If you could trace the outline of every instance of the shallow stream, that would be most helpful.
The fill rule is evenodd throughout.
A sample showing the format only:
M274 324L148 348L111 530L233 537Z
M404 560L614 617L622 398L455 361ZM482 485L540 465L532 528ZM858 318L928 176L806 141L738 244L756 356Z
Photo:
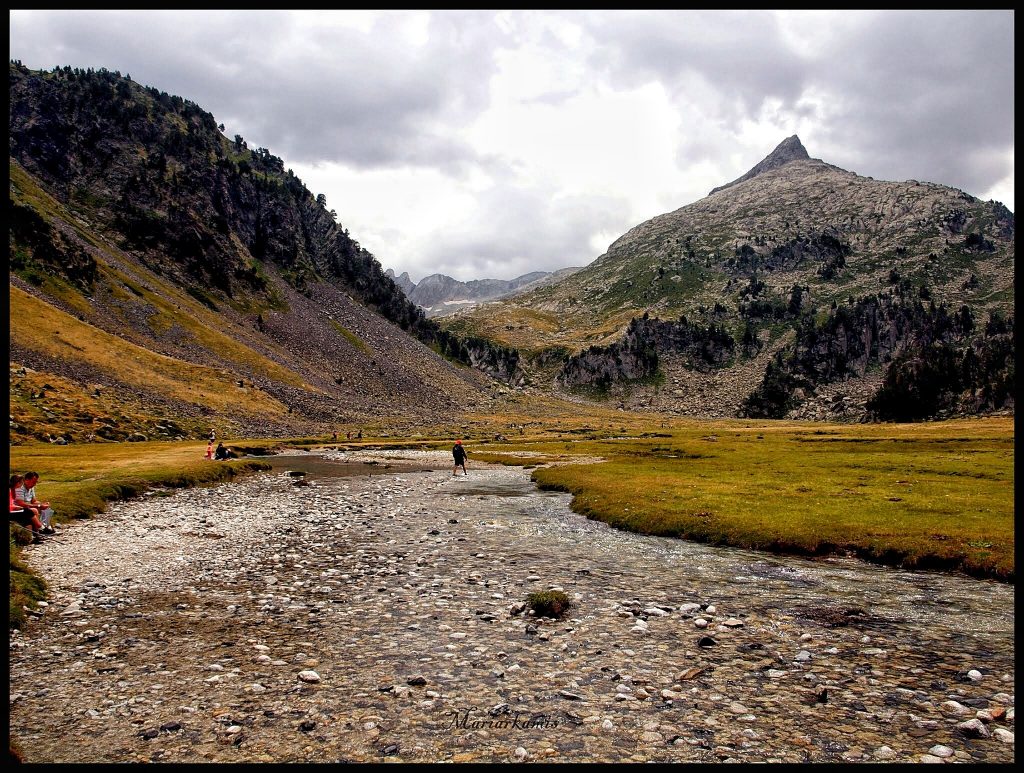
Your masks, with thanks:
M1007 762L1013 759L1014 586L947 573L899 570L846 559L808 560L627 533L572 513L567 494L538 491L522 468L470 466L469 476L452 477L449 456L437 451L277 456L273 470L234 483L123 502L27 554L50 584L50 607L11 641L11 729L28 761L474 761L965 761ZM563 621L532 617L520 611L529 591L563 588L575 605ZM983 738L959 726L979 717ZM510 719L543 719L525 729Z

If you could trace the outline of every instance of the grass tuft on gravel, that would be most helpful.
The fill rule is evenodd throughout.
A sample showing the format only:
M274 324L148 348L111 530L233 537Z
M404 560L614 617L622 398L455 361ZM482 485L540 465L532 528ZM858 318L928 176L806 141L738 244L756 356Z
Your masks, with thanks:
M571 600L567 594L561 591L550 590L529 593L526 599L527 606L538 616L559 619L563 617L572 606Z

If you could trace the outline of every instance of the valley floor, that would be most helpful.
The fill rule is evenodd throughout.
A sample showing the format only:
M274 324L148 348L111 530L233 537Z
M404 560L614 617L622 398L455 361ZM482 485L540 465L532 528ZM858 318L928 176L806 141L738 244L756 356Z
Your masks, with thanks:
M469 476L452 478L448 453L403 451L345 456L347 461L373 461L376 474L339 477L312 474L304 487L282 471L253 475L239 482L122 502L42 545L26 548L26 559L50 584L49 606L10 638L10 733L27 762L640 761L1013 761L1014 587L950 573L910 572L841 559L804 560L620 532L570 512L568 495L537 491L522 468L471 466ZM561 587L577 602L567 618L556 622L513 612L529 591Z

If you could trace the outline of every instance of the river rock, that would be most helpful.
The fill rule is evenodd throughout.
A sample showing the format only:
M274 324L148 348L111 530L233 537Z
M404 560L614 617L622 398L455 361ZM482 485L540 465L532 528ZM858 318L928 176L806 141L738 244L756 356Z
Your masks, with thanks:
M989 737L991 733L981 720L976 718L956 724L957 729L969 737L980 738L985 738Z

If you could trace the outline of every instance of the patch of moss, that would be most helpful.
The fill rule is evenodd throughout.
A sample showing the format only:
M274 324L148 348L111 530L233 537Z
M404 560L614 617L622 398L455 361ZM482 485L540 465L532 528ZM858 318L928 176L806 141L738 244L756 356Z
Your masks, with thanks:
M526 601L527 606L538 616L560 619L569 611L573 604L568 595L561 591L541 591L528 594Z
M330 325L336 330L352 345L359 350L367 354L373 353L369 346L360 338L354 333L341 325L334 320L330 320Z

